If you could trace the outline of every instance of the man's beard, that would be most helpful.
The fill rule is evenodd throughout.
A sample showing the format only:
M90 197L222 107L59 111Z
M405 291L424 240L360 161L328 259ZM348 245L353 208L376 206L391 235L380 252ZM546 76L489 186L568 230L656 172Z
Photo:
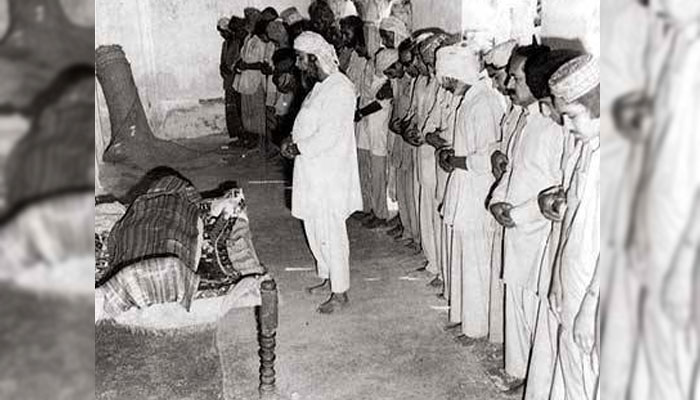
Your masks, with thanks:
M320 74L318 68L315 64L308 69L301 71L301 76L303 87L309 91L314 85L320 81Z

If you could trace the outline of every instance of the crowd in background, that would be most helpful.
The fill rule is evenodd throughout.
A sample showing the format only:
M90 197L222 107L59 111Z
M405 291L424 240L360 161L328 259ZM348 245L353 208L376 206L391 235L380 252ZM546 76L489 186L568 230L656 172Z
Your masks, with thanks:
M600 93L598 59L576 48L548 48L533 38L533 43L478 41L465 32L449 33L439 28L412 30L410 0L395 1L385 10L363 9L353 2L317 0L310 5L308 21L294 7L283 11L246 9L245 16L220 19L217 27L224 39L220 69L224 81L227 129L234 142L272 155L290 133L295 117L311 85L296 67L295 39L304 31L314 31L335 49L340 69L354 85L356 97L355 134L363 210L352 215L368 229L385 229L391 237L426 257L424 272L431 275L431 284L450 305L445 329L460 331L460 342L469 347L481 339L504 345L504 368L490 373L494 383L505 392L523 386L526 399L597 399L599 346L600 169ZM392 217L393 204L399 212Z

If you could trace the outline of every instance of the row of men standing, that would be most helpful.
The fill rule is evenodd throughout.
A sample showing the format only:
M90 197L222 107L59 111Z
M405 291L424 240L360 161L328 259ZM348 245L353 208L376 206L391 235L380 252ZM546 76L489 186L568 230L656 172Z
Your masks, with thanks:
M288 133L300 101L298 72L294 68L295 54L291 47L291 42L307 23L295 8L288 9L279 14L272 6L261 11L250 6L244 10L244 19L236 16L221 18L217 24L217 29L223 39L220 64L220 70L225 94L226 126L229 136L233 139L232 144L251 148L258 144L261 151L267 154L274 153L275 145L279 145L282 137Z
M344 70L357 89L356 134L364 211L354 214L370 227L382 226L381 221L387 218L387 192L398 201L403 240L419 244L427 260L425 269L434 276L432 285L443 289L443 295L449 302L449 324L463 333L462 342L469 345L482 337L505 343L505 370L493 374L502 390L511 390L527 381L525 398L594 398L597 391L597 311L599 294L597 272L599 252L599 126L599 83L597 59L573 49L551 49L539 45L519 46L509 41L486 51L435 28L411 33L395 16L384 19L379 27L383 48L370 57L362 40L361 22L349 17L340 21L343 32L354 52Z
M512 390L526 382L525 398L593 398L597 392L597 334L599 230L599 128L599 85L597 60L572 49L551 50L540 45L518 46L511 41L486 49L436 28L410 32L404 12L371 23L354 15L335 19L324 1L316 1L309 10L313 19L295 32L288 15L283 24L292 39L302 33L301 51L317 51L317 60L325 72L305 102L309 106L325 86L342 85L334 63L356 87L355 138L363 210L356 214L370 229L388 226L387 194L398 202L400 226L392 231L397 238L426 255L425 270L434 276L432 283L449 302L449 328L460 330L465 345L482 338L505 344L505 369L492 375L503 390ZM333 313L336 304L346 303L350 272L345 250L324 256L324 241L313 238L328 228L297 212L292 212L304 220L312 250L334 295L344 295L339 303L330 298L319 310ZM240 96L244 133L266 112L266 91L257 86L255 93L240 92L242 79L236 74L233 85ZM249 34L243 47L247 48L233 72L252 71L261 76L273 75L273 82L279 87L278 69L246 55L256 42L273 36L266 33ZM313 156L304 144L292 148L287 143L282 150L299 161ZM306 113L295 124L296 142L311 124ZM295 93L299 99L314 86L305 87L302 75ZM304 190L296 180L295 166L295 196ZM325 45L312 35L305 35L307 30L315 31ZM298 211L303 197L296 197Z
M309 7L309 19L305 18L296 7L290 7L279 13L271 6L261 11L253 7L245 8L243 18L235 16L221 18L217 23L217 30L223 39L220 63L220 69L225 95L226 123L227 132L232 139L232 144L250 148L258 144L261 151L269 155L275 155L283 137L290 134L293 121L305 96L310 89L308 82L302 82L295 64L295 54L291 46L295 38L304 31L312 31L320 34L333 45L338 53L343 53L344 39L341 34L339 22L342 17L358 14L358 8L365 17L368 35L373 48L379 47L377 23L380 18L377 1L359 2L356 8L353 2L348 0L315 0ZM392 12L408 21L410 10L410 0L395 0L384 6L391 8ZM343 58L347 59L349 52L344 52Z

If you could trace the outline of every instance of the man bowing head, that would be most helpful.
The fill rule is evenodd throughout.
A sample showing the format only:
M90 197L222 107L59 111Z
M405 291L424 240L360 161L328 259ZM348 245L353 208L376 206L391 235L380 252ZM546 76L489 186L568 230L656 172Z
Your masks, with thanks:
M333 312L347 305L350 279L349 266L349 243L345 221L351 213L362 209L362 202L358 169L354 124L356 96L354 86L348 78L339 71L339 64L335 49L318 34L304 31L294 42L294 48L297 52L297 67L313 82L313 88L305 99L295 121L291 137L282 144L282 154L288 158L295 158L293 178L292 215L303 221L309 247L316 261L318 274L323 282L306 290L310 293L331 289L331 296L318 307L318 311L325 314Z

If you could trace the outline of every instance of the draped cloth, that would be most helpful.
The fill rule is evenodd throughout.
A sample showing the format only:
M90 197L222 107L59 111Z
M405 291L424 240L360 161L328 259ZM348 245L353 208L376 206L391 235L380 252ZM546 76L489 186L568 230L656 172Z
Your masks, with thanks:
M56 196L83 191L88 193L93 191L94 180L90 173L95 149L93 134L94 106L93 101L95 82L90 69L86 68L80 75L67 78L62 82L56 81L49 89L55 93L44 93L41 100L50 103L41 110L35 110L38 114L29 132L16 143L8 155L3 173L7 192L6 197L7 206L11 209L15 209Z
M96 309L96 321L105 317L114 318L118 323L130 326L159 327L178 327L186 325L214 322L227 308L233 294L249 290L246 281L251 275L263 275L266 271L260 264L253 245L243 193L240 189L234 188L216 197L208 197L198 203L203 221L197 222L197 266L193 267L174 256L155 257L135 262L120 270L95 291ZM95 229L95 281L103 281L104 273L109 273L109 235L116 223L125 217L126 209L118 203L97 205L94 219ZM204 305L210 303L217 305L213 307Z
M329 43L320 35L316 33L308 31L305 31L295 39L294 46L295 50L301 51L306 53L313 54L317 59L320 68L328 75L338 72L339 68L339 61L334 47Z
M123 217L113 227L108 240L109 267L103 274L103 280L97 283L98 287L129 265L150 258L172 256L177 258L194 272L198 264L197 232L197 222L200 214L198 204L201 199L195 188L179 177L169 176L156 181L145 193L134 200Z

